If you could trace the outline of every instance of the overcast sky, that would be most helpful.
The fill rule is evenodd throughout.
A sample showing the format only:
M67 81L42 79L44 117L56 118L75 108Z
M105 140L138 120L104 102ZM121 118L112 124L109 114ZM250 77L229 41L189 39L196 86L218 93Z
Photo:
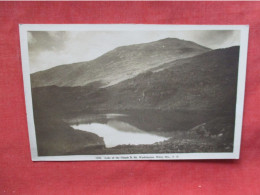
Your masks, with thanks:
M30 69L31 73L51 68L58 65L76 63L74 62L88 61L94 59L107 52L119 46L150 42L170 37L171 38L177 38L192 41L204 46L211 48L211 49L224 48L236 45L239 45L240 35L240 31L224 30L208 30L200 31L195 31L131 31L133 32L125 31L94 31L90 32L62 31L34 31L28 32L29 57Z

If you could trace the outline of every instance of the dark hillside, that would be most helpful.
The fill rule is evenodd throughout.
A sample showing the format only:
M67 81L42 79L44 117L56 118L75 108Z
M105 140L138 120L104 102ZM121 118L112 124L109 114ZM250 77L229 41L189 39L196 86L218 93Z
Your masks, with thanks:
M101 81L104 86L114 84L133 77L149 69L174 60L194 56L211 50L210 49L189 41L186 41L172 38L165 39L153 42L119 47L91 61L59 66L43 71L38 72L31 75L32 87L38 87L55 85L58 86L83 86L96 81Z
M236 89L238 65L238 61L239 47L231 47L231 48L216 50L212 51L193 57L172 62L165 64L166 69L150 71L139 75L132 79L127 80L116 85L107 88L109 96L103 106L111 105L115 108L120 109L130 109L153 108L164 110L180 109L189 110L220 110L228 112L233 111L235 107Z
M147 153L156 152L160 153L167 152L225 152L232 151L234 128L236 93L239 47L233 47L224 49L215 50L193 57L178 60L167 63L140 74L135 77L105 88L102 82L94 82L82 87L61 87L53 86L33 88L32 91L38 150L41 155L64 154L76 154L104 153L108 154L115 153L131 153L139 152ZM91 133L76 131L69 126L70 121L84 120L88 122L97 121L95 116L105 113L122 113L128 115L120 120L130 124L145 131L173 137L171 139L162 143L149 146L120 146L110 149L104 149L103 139ZM108 122L102 119L101 123Z

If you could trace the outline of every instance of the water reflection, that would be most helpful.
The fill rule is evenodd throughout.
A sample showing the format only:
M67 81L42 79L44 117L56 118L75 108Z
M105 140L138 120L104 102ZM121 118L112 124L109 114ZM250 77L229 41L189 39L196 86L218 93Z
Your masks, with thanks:
M103 137L105 145L108 148L114 147L120 145L128 145L153 144L157 142L161 142L167 140L168 138L156 135L150 134L139 129L127 123L119 121L113 120L112 121L108 121L107 124L95 123L86 124L72 125L71 127L75 129L76 130L80 130L90 132L95 134L101 137Z

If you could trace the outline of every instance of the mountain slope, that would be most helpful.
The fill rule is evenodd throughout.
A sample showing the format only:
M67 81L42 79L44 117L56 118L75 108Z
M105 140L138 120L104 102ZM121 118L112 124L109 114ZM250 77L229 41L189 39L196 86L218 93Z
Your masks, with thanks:
M227 111L233 110L235 106L236 89L238 65L239 47L232 47L230 48L214 50L194 57L174 61L163 65L166 69L160 67L139 75L132 79L127 80L108 88L106 93L111 95L107 97L107 102L104 102L104 107L107 105L112 105L118 109L133 108L158 108L163 110L176 109L202 110L205 109L223 109Z
M200 55L170 62L152 69L135 77L111 86L100 88L101 82L94 82L81 87L62 87L52 86L32 88L34 114L39 155L69 154L77 154L77 150L85 154L94 154L104 152L104 144L102 138L89 133L79 132L74 133L73 129L69 127L70 121L88 123L94 122L107 123L104 119L94 118L100 114L115 113L126 114L127 117L120 118L120 120L145 131L171 136L171 139L158 145L144 146L118 146L119 153L151 153L156 152L160 153L173 152L230 152L233 148L236 91L239 47L214 50ZM114 149L105 153L117 153ZM65 146L73 146L71 151Z
M92 82L101 81L103 86L112 85L133 77L149 69L174 60L194 56L211 50L210 49L189 41L186 41L173 38L167 38L155 42L119 47L107 53L96 59L91 61L59 66L43 71L38 72L31 75L32 87L38 87L54 85L59 86L84 86Z
M87 109L94 110L107 110L111 111L115 110L144 109L151 109L170 110L174 109L195 110L208 110L233 111L235 107L236 89L238 65L239 47L233 47L229 48L215 50L193 57L174 61L163 65L166 69L159 68L140 74L135 77L121 82L115 85L103 88L99 88L100 82L95 82L82 87L58 87L54 86L37 88L33 89L33 98L35 103L55 108L60 105L63 113L65 110L74 111Z

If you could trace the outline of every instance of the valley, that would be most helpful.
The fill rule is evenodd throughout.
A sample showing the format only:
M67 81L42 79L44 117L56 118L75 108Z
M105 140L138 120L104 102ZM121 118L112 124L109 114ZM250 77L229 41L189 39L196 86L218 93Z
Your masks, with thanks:
M42 72L34 73L31 77L34 115L39 156L58 155L101 154L165 153L214 152L232 152L233 148L236 90L238 65L239 47L233 47L222 49L212 50L187 41L166 39L155 42L118 48L91 62L59 66ZM120 144L107 148L103 137L89 131L76 130L71 127L84 125L97 124L102 127L106 126L115 128L114 130L137 132L166 138L168 139L148 144Z

